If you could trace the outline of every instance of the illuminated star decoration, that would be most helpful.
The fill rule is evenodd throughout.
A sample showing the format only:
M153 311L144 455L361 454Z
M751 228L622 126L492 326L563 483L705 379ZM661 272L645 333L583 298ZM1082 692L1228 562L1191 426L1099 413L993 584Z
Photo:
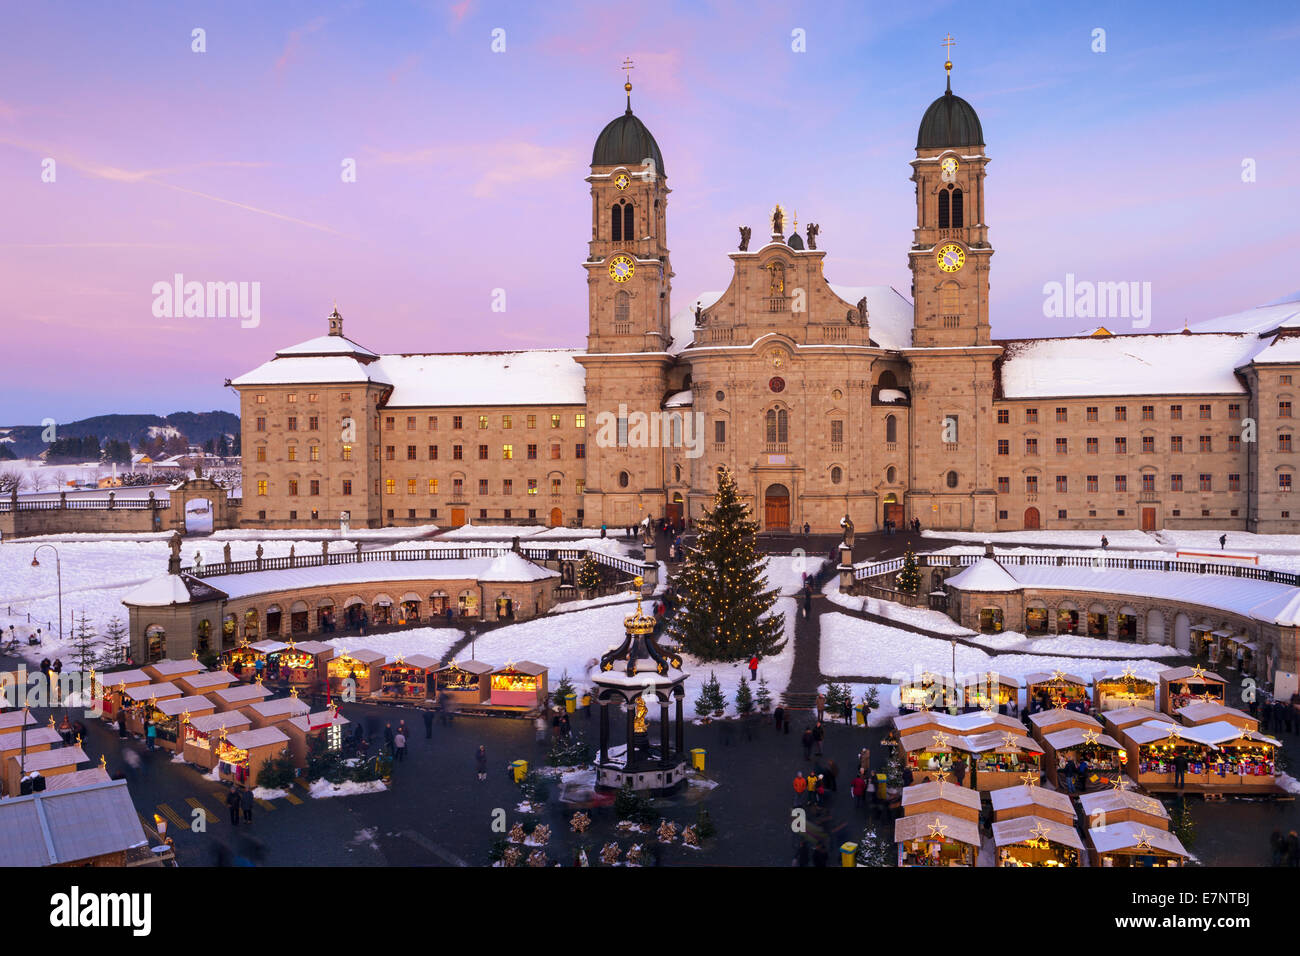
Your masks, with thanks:
M1122 669L1121 676L1125 681L1131 683L1136 680L1136 675L1131 666L1132 665L1125 665Z
M1038 783L1038 775L1031 772L1027 772L1019 777L1026 787L1035 787Z
M1151 842L1152 836L1144 826L1136 835L1139 841L1135 846L1136 849L1140 849L1152 850Z
M935 747L942 749L947 748L949 737L950 736L940 730L932 735Z
M943 793L943 787L949 774L949 771L940 771L935 774L938 782L940 795Z
M1017 735L1011 732L1007 732L1003 734L1003 747L1009 749L1014 749L1018 748Z
M948 827L942 824L940 819L937 815L934 822L928 825L930 832L931 839L945 840L944 833Z
M1048 841L1047 839L1050 832L1050 828L1046 826L1040 820L1030 832L1033 839L1036 843L1045 845Z
M1171 743L1176 743L1182 738L1176 724L1170 724L1168 731L1168 738Z
M1098 742L1099 735L1096 731L1090 729L1084 731L1082 736L1085 743L1090 745L1094 745Z
M1112 782L1112 789L1123 792L1125 789L1122 773L1117 773Z
M1065 683L1065 675L1061 670L1057 669L1052 672L1052 680L1057 683Z
M1199 681L1203 681L1205 674L1204 667L1198 664L1192 668L1192 679Z

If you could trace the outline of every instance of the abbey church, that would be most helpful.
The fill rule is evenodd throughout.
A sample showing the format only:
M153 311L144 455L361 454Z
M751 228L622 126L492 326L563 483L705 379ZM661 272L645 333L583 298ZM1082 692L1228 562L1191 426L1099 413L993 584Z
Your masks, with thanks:
M325 335L278 351L270 361L231 381L241 395L244 527L516 524L621 528L650 517L695 520L711 502L719 468L731 469L764 530L834 532L847 512L861 531L918 520L923 528L961 530L1195 528L1294 533L1293 376L1300 375L1300 295L1174 333L1114 335L1103 329L1073 338L995 339L988 287L993 258L984 185L989 156L977 111L951 89L951 63L947 88L922 114L909 173L916 197L910 289L844 284L826 273L814 223L801 236L778 205L756 231L742 228L727 289L695 296L674 311L668 235L671 168L648 126L628 106L596 138L590 166L591 234L584 260L590 321L586 348L442 354L376 354L346 336L336 308Z

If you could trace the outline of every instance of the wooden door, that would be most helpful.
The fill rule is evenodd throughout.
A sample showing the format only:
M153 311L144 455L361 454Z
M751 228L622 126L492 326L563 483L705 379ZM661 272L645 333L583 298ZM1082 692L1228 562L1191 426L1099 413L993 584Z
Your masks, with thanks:
M550 512L550 527L561 527L563 524L561 508L552 508Z
M903 520L904 512L902 504L884 504L884 519L887 521L893 521L896 527L901 527Z
M466 509L462 508L451 508L451 521L453 527L460 527L466 524Z
M764 524L765 530L774 531L788 531L790 524L790 502L788 490L782 485L773 485L768 488L764 498L765 520Z
M1141 531L1156 531L1156 520L1155 516L1156 512L1154 508L1142 508Z
M1040 522L1038 509L1034 507L1026 508L1024 515L1024 530L1037 530L1040 526Z

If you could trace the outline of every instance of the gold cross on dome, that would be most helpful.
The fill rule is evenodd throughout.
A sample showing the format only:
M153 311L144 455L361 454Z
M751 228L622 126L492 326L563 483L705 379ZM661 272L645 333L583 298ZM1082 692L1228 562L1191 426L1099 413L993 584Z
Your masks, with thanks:
M945 46L945 55L946 59L950 59L950 52L951 46L955 45L955 40L949 32L941 42L941 45Z
M931 838L940 839L945 839L944 834L948 827L942 824L940 819L937 815L934 822L928 825Z
M626 57L621 67L630 77L630 71L635 68L634 62L630 57Z

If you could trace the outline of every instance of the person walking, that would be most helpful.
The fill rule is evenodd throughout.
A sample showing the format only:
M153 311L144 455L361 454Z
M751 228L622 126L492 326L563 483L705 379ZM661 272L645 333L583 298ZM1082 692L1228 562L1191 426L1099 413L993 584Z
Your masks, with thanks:
M967 767L965 759L959 758L953 762L951 768L955 782L959 787L964 785L964 781Z
M487 759L486 750L484 745L480 745L476 752L476 765L477 779L480 781L486 781L487 777Z
M1220 535L1219 542L1222 550L1226 549L1226 534Z
M805 761L810 761L814 742L813 731L811 727L807 727L801 737L801 744L803 751Z
M1286 857L1288 867L1294 868L1300 866L1300 838L1295 830L1291 830L1288 834L1286 845Z
M239 801L245 823L251 824L253 817L254 796L251 790L246 786L242 786L239 792Z
M774 728L779 735L784 721L785 710L783 705L778 704L773 713Z
M1086 757L1081 757L1078 763L1076 772L1078 785L1077 789L1079 794L1087 794L1087 789L1089 766Z
M759 657L755 654L749 660L748 665L751 675L751 682L756 681L757 679L757 671L759 663Z
M865 805L866 781L863 773L860 769L859 772L852 781L851 788L855 808L861 810Z
M793 781L793 787L795 795L795 805L798 806L804 805L808 782L802 773L797 773Z
M819 692L816 702L817 721L820 723L824 721L825 715L826 695Z
M1071 757L1066 763L1062 773L1067 790L1072 794L1075 792L1075 780L1077 772L1077 768L1073 759Z
M804 595L804 602L803 615L805 619L810 618L811 613L812 590L811 585L805 586Z
M591 708L593 699L589 689L584 692L581 702L585 718L590 720L591 714Z
M571 726L569 717L567 712L562 712L560 717L559 728L561 738L568 739L571 731Z
M394 755L397 762L405 761L407 739L405 734L400 730L394 735Z
M232 786L224 802L229 810L231 826L238 826L240 818L240 796L233 786Z
M870 752L869 748L865 747L860 750L858 765L859 765L859 771L864 778L868 777L870 772Z
M125 711L120 709L116 718L116 722L118 729L119 737L124 739L127 735Z
M1173 762L1176 788L1180 790L1184 788L1186 770L1188 765L1188 761L1185 755L1180 751L1175 757Z
M156 723L151 718L145 718L145 724L146 746L149 751L155 751L157 731Z
M842 714L845 725L851 725L853 712L852 696L846 696L842 704Z
M820 757L823 753L823 743L825 734L825 730L820 718L813 729L813 737L815 752Z
M432 739L432 732L434 721L433 709L425 709L422 714L422 717L426 733L426 740Z
M383 734L386 748L391 755L393 753L394 747L395 734L390 721L386 722Z
M61 659L56 658L51 666L51 674L52 674L50 687L51 699L56 705L59 701L60 697L59 677L63 666Z
M1286 840L1279 829L1275 828L1270 837L1270 846L1272 854L1272 866L1277 867L1282 866L1285 858L1286 846Z

